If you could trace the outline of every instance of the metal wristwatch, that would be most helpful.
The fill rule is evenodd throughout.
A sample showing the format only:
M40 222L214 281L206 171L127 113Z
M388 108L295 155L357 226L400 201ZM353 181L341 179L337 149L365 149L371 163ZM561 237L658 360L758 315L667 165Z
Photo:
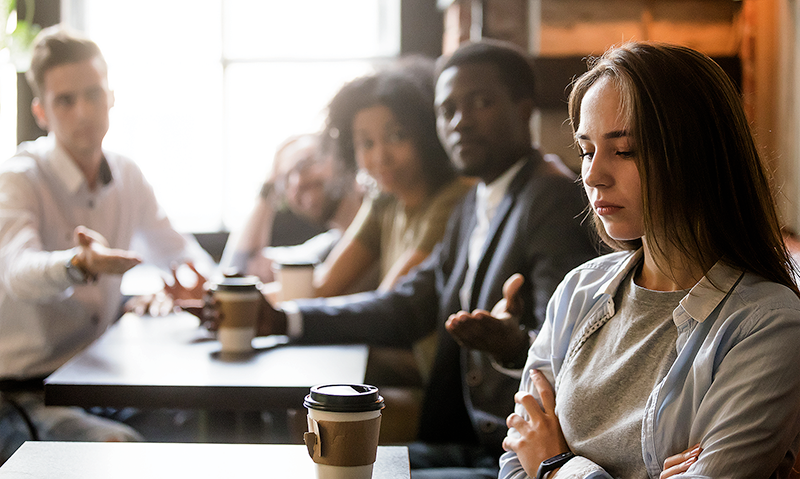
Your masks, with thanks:
M536 479L543 479L549 472L559 468L575 456L573 452L568 451L563 453L562 453L545 460L540 465L537 472Z
M85 284L89 282L89 276L83 269L78 266L75 262L76 257L74 256L66 262L66 271L68 276L73 283L74 284Z

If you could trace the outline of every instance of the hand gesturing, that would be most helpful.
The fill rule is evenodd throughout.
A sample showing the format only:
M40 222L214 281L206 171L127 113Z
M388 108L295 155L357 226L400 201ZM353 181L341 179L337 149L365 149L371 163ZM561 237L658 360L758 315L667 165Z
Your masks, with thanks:
M461 311L450 316L445 325L449 333L461 344L472 349L480 350L492 354L497 361L504 363L515 359L527 351L529 344L528 335L519 328L519 320L523 307L522 301L518 293L524 282L524 278L519 274L514 274L504 283L503 292L503 299L498 302L491 312L477 309L472 312Z

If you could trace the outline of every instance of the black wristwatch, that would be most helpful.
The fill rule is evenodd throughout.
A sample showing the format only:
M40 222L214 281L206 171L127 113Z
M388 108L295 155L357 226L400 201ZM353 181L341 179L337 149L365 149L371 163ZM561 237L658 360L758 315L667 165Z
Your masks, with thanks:
M537 472L536 479L544 479L545 475L551 471L559 468L575 456L573 452L569 451L562 453L545 460L540 465Z

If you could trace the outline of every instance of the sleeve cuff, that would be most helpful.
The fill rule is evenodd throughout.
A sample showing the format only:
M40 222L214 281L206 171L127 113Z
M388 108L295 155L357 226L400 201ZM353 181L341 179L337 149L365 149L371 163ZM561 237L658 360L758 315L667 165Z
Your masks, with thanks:
M73 248L68 250L52 252L48 259L50 263L47 268L47 275L53 282L55 284L65 288L72 286L73 282L69 276L66 266L67 262L71 260L77 253L77 248Z
M598 465L586 458L581 456L575 456L562 466L552 477L556 479L602 479L611 477Z

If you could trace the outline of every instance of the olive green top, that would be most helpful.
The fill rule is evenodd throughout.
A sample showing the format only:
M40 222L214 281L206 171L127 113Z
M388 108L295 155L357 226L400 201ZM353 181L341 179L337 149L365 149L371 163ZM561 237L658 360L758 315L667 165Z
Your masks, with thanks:
M389 195L382 195L366 200L350 228L355 232L354 237L361 243L380 258L380 267L381 277L385 276L400 257L407 251L411 250L430 253L438 242L443 238L449 215L454 207L474 185L473 179L457 178L439 189L436 193L413 209L407 209L395 198Z

